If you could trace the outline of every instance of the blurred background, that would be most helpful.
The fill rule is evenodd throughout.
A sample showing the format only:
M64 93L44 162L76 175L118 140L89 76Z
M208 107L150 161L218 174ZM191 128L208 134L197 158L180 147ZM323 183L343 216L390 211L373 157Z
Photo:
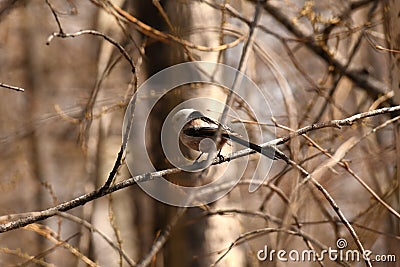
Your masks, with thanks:
M400 104L399 80L400 74L400 2L371 0L337 1L248 1L236 0L150 1L0 0L0 83L26 89L23 93L0 85L0 222L4 223L26 216L98 189L105 181L114 165L122 142L122 126L126 107L140 85L155 73L177 63L199 61L223 63L237 69L242 68L241 59L248 52L245 71L267 99L267 103L249 90L244 100L235 96L232 106L237 116L227 118L229 124L243 122L250 141L259 143L288 135L291 131L319 122L328 122L376 109ZM309 262L293 261L283 262L274 257L263 261L257 255L260 250L312 250L318 255L329 246L337 250L339 237L346 240L345 250L358 250L357 243L324 195L294 168L280 161L274 163L270 171L260 156L253 155L248 158L242 178L232 191L214 203L186 209L170 206L153 199L135 185L95 200L56 216L0 235L0 266L366 266L364 260L324 259ZM374 262L372 266L400 266L399 170L400 158L399 114L389 113L365 119L349 126L318 129L291 139L278 147L289 157L308 171L332 197L354 229L364 248L373 251L372 255L392 255L387 262ZM146 104L156 97L163 96L148 115L136 109L134 120L147 124L145 137L133 129L135 141L146 141L147 151L138 151L133 141L134 165L128 169L123 161L115 178L116 182L150 171L143 163L144 157L149 157L155 169L171 168L162 150L160 136L162 124L167 116L178 104L194 98L208 98L225 103L228 90L217 85L187 84L166 93L162 90L150 91L138 100ZM234 159L226 169L226 163L211 167L207 173L179 173L165 177L176 184L191 186L207 183L222 173L234 174L242 162ZM249 179L255 175L266 179L257 191L248 193ZM218 118L223 110L206 100L202 110ZM257 12L260 16L256 28L252 22ZM189 158L195 159L198 154L184 151ZM246 48L250 36L253 42ZM261 115L254 119L254 111Z

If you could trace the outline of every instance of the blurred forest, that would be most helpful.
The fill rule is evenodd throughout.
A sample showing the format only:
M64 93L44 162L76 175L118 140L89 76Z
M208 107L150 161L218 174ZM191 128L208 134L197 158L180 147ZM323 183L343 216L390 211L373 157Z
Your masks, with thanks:
M86 0L0 0L0 266L392 266L400 266L400 123L400 1L392 0L297 0L269 1L241 0L182 0L164 1ZM233 146L242 156L229 153L204 172L188 172L177 170L165 159L160 138L162 125L169 113L181 103L189 107L192 99L207 99L195 104L207 114L230 124L241 122L250 141L260 144L272 140L290 160L269 161ZM132 121L147 123L145 135L134 129L127 146L123 132L124 114L133 96L147 79L161 70L179 63L196 61L223 63L245 73L268 99L267 103L249 90L243 99L230 95L230 91L216 85L187 84L168 92L152 90L133 101L146 105L157 97L162 96L148 115L136 108ZM208 183L222 174L234 176L243 167L241 178L229 193L212 203L202 203L197 207L175 207L152 198L137 185L147 178L160 179L162 174L173 183L190 187ZM322 252L328 248L372 252L369 259L329 258ZM310 261L282 260L270 251L312 251L318 258ZM248 192L251 177L266 178L255 192ZM227 104L237 113L228 117L211 99ZM197 153L185 150L184 154L194 161ZM133 155L132 166L126 167L127 155ZM149 169L144 162L149 157L153 166ZM140 142L145 142L146 150L138 149ZM255 121L254 113L261 114Z

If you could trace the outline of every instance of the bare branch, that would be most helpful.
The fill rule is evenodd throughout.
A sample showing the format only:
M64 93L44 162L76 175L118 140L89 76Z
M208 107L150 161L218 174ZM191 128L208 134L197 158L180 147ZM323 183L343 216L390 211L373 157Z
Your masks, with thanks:
M147 36L163 42L173 42L178 43L188 48L192 48L201 51L211 52L214 51L222 51L234 47L244 40L245 36L241 36L232 42L214 47L210 47L201 45L197 45L188 41L167 33L164 33L144 23L121 8L110 1L103 0L101 4L107 6L106 11L112 10L112 13L127 22L133 23L139 31Z
M49 7L55 19L59 29L59 32L62 36L64 33L64 31L63 30L59 19L57 13L51 4L49 0L46 0L46 3Z
M247 67L249 56L251 50L254 42L255 30L259 20L261 16L261 1L257 1L257 4L252 23L249 25L250 29L249 35L246 42L244 44L241 55L239 63L237 70L239 70L235 74L234 80L232 85L227 96L222 114L220 120L221 124L219 124L215 140L216 143L219 143L221 140L222 125L226 125L227 116L230 108L231 108L234 100L234 93L236 90L238 85L240 86L243 78L242 76L245 72Z
M373 78L371 75L363 74L356 70L350 68L346 68L346 63L341 62L340 60L331 56L324 48L320 46L315 38L304 33L297 25L292 22L292 20L285 15L282 10L276 7L267 1L264 5L264 9L279 22L290 32L298 38L303 41L305 45L321 58L325 60L328 65L333 65L339 72L344 74L352 80L356 84L360 87L363 88L371 95L375 98L380 95L383 94L389 90L388 86L381 82ZM369 1L360 1L360 5L366 4L363 2L371 2ZM390 99L387 101L393 106L392 100Z
M186 207L184 208L179 209L177 213L172 220L158 237L150 249L150 250L142 259L136 266L137 267L144 267L149 265L154 257L160 250L166 242L168 239L171 233L171 231L175 226L179 220L186 211L187 209Z
M120 44L116 41L110 37L100 32L93 30L83 30L73 33L68 33L56 32L50 35L47 40L46 44L49 45L54 38L54 37L65 38L74 38L83 35L87 34L92 35L99 36L103 38L112 44L118 49L128 62L130 64L132 73L135 73L136 71L135 65L132 58L131 57L121 44Z
M77 223L83 226L88 229L92 232L95 232L99 234L112 248L120 253L129 265L130 266L134 266L135 262L128 256L126 252L113 242L111 238L106 235L106 234L96 227L95 227L90 223L89 222L71 214L64 212L59 212L57 215Z
M310 181L323 195L338 216L348 230L362 255L367 255L363 245L360 240L356 232L353 227L345 216L336 202L329 193L317 180L313 178L311 174L309 173L302 167L295 162L291 160L288 163L300 171L303 176L304 174L303 183ZM369 257L363 257L364 260L367 266L372 267ZM325 166L321 166L321 168L325 168Z
M14 90L16 91L23 92L26 90L24 89L23 88L10 85L4 84L5 83L0 83L0 87L2 87L8 89Z
M316 123L312 125L306 126L284 137L275 140L277 145L283 144L292 138L303 134L312 131L319 129L328 127L339 128L339 129L343 126L351 126L356 122L363 119L374 116L387 113L392 113L400 111L400 106L395 106L373 110L357 114L347 118L339 120L334 120L326 122L322 122Z

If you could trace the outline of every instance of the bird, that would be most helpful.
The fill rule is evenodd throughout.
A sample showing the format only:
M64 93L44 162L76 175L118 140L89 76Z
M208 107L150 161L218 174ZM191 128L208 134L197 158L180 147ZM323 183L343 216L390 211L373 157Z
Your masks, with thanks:
M186 108L188 109L182 109L175 113L172 118L172 122L173 126L178 133L180 141L187 147L193 150L203 152L212 150L211 145L217 150L219 151L218 156L221 157L220 153L223 146L230 140L241 145L249 148L273 160L281 159L286 160L287 157L283 153L278 151L271 146L262 147L251 142L245 140L237 133L236 133L228 127L206 116L198 110ZM215 145L215 140L220 127L221 139L219 143ZM203 142L206 140L211 140L214 142ZM201 153L197 160L202 155Z

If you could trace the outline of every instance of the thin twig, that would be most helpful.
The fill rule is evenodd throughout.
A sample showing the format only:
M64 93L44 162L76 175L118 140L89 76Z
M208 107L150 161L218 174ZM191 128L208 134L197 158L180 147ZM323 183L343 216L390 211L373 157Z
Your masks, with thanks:
M122 54L128 62L130 64L132 73L135 73L136 71L135 65L132 58L131 57L121 44L120 44L112 38L100 32L93 30L82 30L74 33L66 33L56 32L50 35L47 40L46 45L50 45L51 41L56 37L63 38L74 38L83 35L87 34L92 35L99 36L103 38L115 46Z
M249 31L249 35L243 47L242 52L237 70L235 74L234 80L232 86L229 91L227 96L223 110L215 137L215 141L217 144L221 142L223 125L226 125L227 117L229 110L232 106L234 99L234 93L239 85L242 83L243 75L246 70L249 57L254 41L256 27L261 16L261 1L257 1L257 5L255 10L254 17L252 23L248 26L250 27Z
M295 137L303 134L308 132L323 128L331 127L336 128L341 128L341 126L351 126L356 122L363 119L374 116L387 113L391 113L395 112L400 111L400 106L394 106L392 107L388 107L369 111L357 114L347 118L339 120L333 120L326 122L321 122L317 123L301 128L286 136L278 139L274 140L276 145L279 145L285 143L291 139ZM268 142L269 145L272 142Z
M201 45L197 45L186 40L180 38L174 35L162 32L144 23L121 8L110 1L103 0L100 4L104 7L105 11L110 12L120 18L126 22L133 23L138 30L139 31L147 36L163 42L174 42L182 45L186 47L195 49L201 51L209 52L213 52L222 51L234 47L244 40L244 35L238 38L232 42L214 47L210 47Z
M361 253L365 256L363 258L367 266L372 267L369 257L367 257L367 254L356 232L353 227L347 219L335 201L326 189L315 179L302 167L295 162L289 159L289 164L296 168L298 170L304 175L303 184L309 180L323 195L345 226L348 230L356 244Z
M8 89L14 90L16 91L23 92L26 90L20 87L10 85L2 83L0 83L0 87L2 87Z
M341 160L336 163L343 168L357 180L377 201L377 202L381 204L391 213L399 219L400 219L400 213L398 212L383 200L374 190L369 187L367 183L352 170L347 162ZM400 120L400 116L395 117L395 118L388 120L376 127L372 129L359 138L357 141L352 143L347 149L346 153L347 153L363 140L372 134L386 127L387 126ZM305 134L301 134L305 138L314 146L330 158L333 160L334 156L320 146L313 140ZM294 132L294 130L276 123L276 126L290 131Z
M133 123L134 115L134 110L136 105L137 94L134 94L134 96L126 111L126 114L128 119L128 123L126 129L124 129L124 133L122 143L115 162L113 167L106 181L102 187L100 188L100 192L101 192L109 188L113 181L117 173L119 168L122 164L122 158L125 152L127 144L129 140L131 129Z
M243 47L242 53L240 59L238 67L238 71L235 76L233 83L232 88L230 88L229 93L226 100L223 112L221 116L220 123L218 131L220 133L221 129L221 125L226 125L227 116L229 109L232 105L234 99L233 96L237 86L240 85L242 77L240 76L245 73L247 66L248 60L252 46L254 42L255 32L256 26L261 16L261 1L258 1L255 12L253 21L250 25L250 30L248 38ZM219 142L220 135L217 139Z
M277 228L262 228L243 233L233 241L225 251L211 266L216 266L230 251L234 247L240 244L267 234L274 233L285 233L289 235L298 236L311 242L319 247L323 249L328 249L328 247L324 245L317 240L313 238L308 234L300 230L291 229ZM335 261L340 264L344 266L350 266L345 262L341 262L338 256ZM315 254L316 260L320 257Z
M152 246L149 251L135 267L144 267L149 265L154 257L160 250L164 245L168 239L170 235L172 230L175 226L179 220L185 213L187 209L186 207L179 209L177 213L172 220L158 237L156 241Z
M64 212L58 212L57 215L64 218L77 223L85 227L91 231L91 232L95 232L99 234L107 243L121 255L123 256L123 257L129 265L130 266L134 266L135 262L129 257L125 251L112 241L112 239L99 229L93 226L92 224L85 220L71 214Z
M46 43L48 46L54 37L67 38L74 38L86 34L98 36L102 37L116 47L130 64L132 73L135 74L136 72L136 68L132 58L131 57L121 44L116 41L110 37L100 32L93 30L83 30L73 33L61 33L63 32L56 33L56 32L49 36ZM130 129L132 124L134 104L132 104L129 106L132 110L132 115L128 122L127 130L122 143L112 170L111 171L106 181L100 190L102 191L108 188L111 184L119 168L122 163L122 158L128 141ZM133 101L135 101L135 97Z
M59 33L62 34L64 34L64 32L62 28L61 24L56 11L51 4L49 0L46 0L46 3L49 7L55 19L59 29Z
M43 220L58 214L58 212L70 210L79 206L81 206L91 201L99 198L114 192L133 185L138 182L142 182L149 181L154 179L159 178L165 175L178 173L182 171L177 168L173 168L155 172L138 175L123 181L111 186L107 189L100 190L96 190L86 194L80 196L68 201L62 203L53 207L37 212L33 213L33 215L18 219L17 220L2 224L0 224L0 233L5 232L19 228L35 222Z
M387 91L389 91L388 87L383 83L375 79L370 75L362 75L359 71L352 69L346 69L346 64L339 59L332 57L328 51L319 45L318 41L311 36L309 36L297 25L277 7L271 4L269 0L263 6L265 11L267 12L279 22L290 32L298 38L303 41L305 45L317 55L321 58L326 61L327 64L332 65L341 73L343 73L349 78L356 84L360 87L365 89L367 93L375 97L385 93ZM393 101L390 99L388 99L389 104L393 105Z
M61 240L55 237L56 235L51 228L48 227L43 225L36 224L32 224L25 227L24 228L25 230L32 231L42 236L47 240L53 243L57 246L61 246L68 250L69 252L77 258L84 262L87 266L94 267L98 267L99 265L94 262L86 256L82 254L79 250L67 242L68 241Z

